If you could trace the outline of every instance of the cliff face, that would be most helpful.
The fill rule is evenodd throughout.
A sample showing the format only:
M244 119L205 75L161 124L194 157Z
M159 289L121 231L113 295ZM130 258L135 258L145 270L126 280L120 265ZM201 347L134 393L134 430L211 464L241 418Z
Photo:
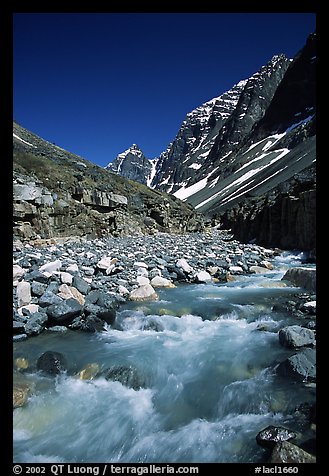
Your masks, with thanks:
M32 240L38 238L64 237L77 236L90 239L107 235L117 236L163 232L177 233L202 230L203 220L189 204L185 204L170 195L152 190L145 186L110 173L80 157L51 144L15 123L13 129L13 156L14 160L13 187L13 214L14 224L13 231L14 237L23 240Z
M272 177L272 186L269 190L256 187L230 210L226 209L220 214L220 204L217 208L223 223L234 230L236 237L245 240L255 239L261 244L268 246L279 246L285 249L315 250L316 242L316 106L315 98L316 82L316 37L314 33L309 37L305 46L296 56L287 71L275 94L271 103L264 116L254 127L246 147L252 142L268 140L270 135L281 137L276 146L287 150L284 162L278 161L278 169ZM276 184L273 178L277 180L281 175L281 180Z
M223 174L228 163L239 148L240 144L249 133L254 125L264 114L272 99L274 94L288 67L290 62L284 55L275 56L256 73L248 79L241 81L230 90L200 106L187 115L175 139L161 155L158 160L157 169L152 185L158 189L173 193L183 188L189 187L210 175L214 178Z

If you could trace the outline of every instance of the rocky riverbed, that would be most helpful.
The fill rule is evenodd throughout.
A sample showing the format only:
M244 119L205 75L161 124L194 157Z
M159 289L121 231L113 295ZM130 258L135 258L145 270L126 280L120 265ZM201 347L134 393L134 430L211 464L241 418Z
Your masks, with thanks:
M78 239L37 240L26 245L18 241L14 243L13 286L13 340L18 343L48 331L54 331L60 340L66 331L94 333L121 328L116 318L121 306L131 301L144 302L156 301L159 297L160 289L173 288L185 283L195 284L232 283L245 275L272 273L275 259L281 254L280 250L267 249L254 244L243 244L233 239L229 231L213 230L208 232L174 236L160 233L156 235L118 238L105 238L89 241ZM291 297L276 303L273 310L291 315L295 322L276 330L279 344L284 348L291 350L291 354L276 367L278 375L302 385L315 386L315 330L316 302L314 269L306 268L289 269L281 282L284 288L288 279L297 286L309 286ZM315 462L315 404L309 404L296 407L295 415L304 431L295 433L284 427L272 426L263 429L257 436L257 443L268 451L267 458L273 462ZM24 375L29 364L22 355L15 359L14 396L14 408L22 407L33 390L33 386ZM49 375L57 375L68 368L63 354L45 351L37 360L36 369ZM144 388L130 367L117 366L107 371L106 378L135 389ZM97 365L91 363L79 372L80 379L93 379L99 372ZM273 331L268 323L262 322L255 328L260 332Z
M219 230L206 234L199 233L175 236L160 233L154 236L107 238L88 241L69 239L45 240L35 241L31 244L14 243L14 262L13 269L14 291L14 340L21 340L40 333L45 327L57 330L59 326L65 326L75 329L94 331L102 328L102 323L112 324L115 319L115 312L119 305L127 300L141 300L157 299L156 288L161 287L173 287L178 283L201 283L222 282L234 280L236 275L262 272L267 269L272 269L271 258L280 251L263 248L254 244L246 245L234 240L228 232Z

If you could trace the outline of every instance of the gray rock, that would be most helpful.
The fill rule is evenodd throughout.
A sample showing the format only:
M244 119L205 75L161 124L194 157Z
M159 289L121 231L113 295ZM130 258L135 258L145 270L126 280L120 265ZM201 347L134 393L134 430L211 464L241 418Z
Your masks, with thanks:
M84 279L78 276L74 276L72 284L78 291L84 295L87 295L89 292L91 288L88 282L84 280Z
M309 329L296 325L292 326L288 326L283 328L279 331L279 340L280 344L286 347L291 348L296 348L306 346L310 346L315 345L315 331L310 329Z
M275 444L279 442L286 441L296 438L297 434L288 429L283 427L270 425L264 429L259 432L256 437L256 440L259 445L265 448L270 448L270 449L274 448Z
M48 283L49 278L38 270L34 270L25 274L24 279L27 281L36 281L42 283Z
M65 326L52 326L48 328L49 331L56 332L67 332L68 330L69 329Z
M144 378L142 378L137 369L131 366L113 366L105 371L103 375L107 380L118 381L124 385L135 390L139 390L141 388L146 388L146 383Z
M295 267L295 268L288 269L282 279L291 282L293 285L307 289L308 291L315 292L316 290L316 269L314 268Z
M13 184L13 196L14 200L34 201L36 198L40 198L42 195L42 189L32 182L33 183L25 184Z
M38 302L40 307L47 307L53 305L59 304L63 302L63 299L52 292L50 291L46 291L40 298Z
M82 310L82 306L80 305L78 301L72 298L70 298L58 304L53 304L47 307L46 310L48 317L57 323L65 321L69 321L80 314Z
M22 334L14 335L13 338L13 342L18 342L26 340L28 338L27 334L23 333Z
M60 373L66 370L67 365L65 357L61 353L53 351L47 351L38 358L37 363L37 369L51 375L55 375Z
M287 441L283 441L276 444L272 452L269 462L272 463L292 463L296 464L301 463L316 463L316 457L307 452L295 445Z
M36 335L40 334L43 330L48 320L48 317L46 313L40 312L36 312L30 317L24 327L25 331L25 332L28 336L32 335Z
M31 287L31 294L35 296L41 296L45 293L46 285L42 283L35 281L33 281Z
M297 381L303 381L314 382L316 379L316 353L315 349L305 348L287 359L279 364L277 368L278 374L284 377L292 378Z

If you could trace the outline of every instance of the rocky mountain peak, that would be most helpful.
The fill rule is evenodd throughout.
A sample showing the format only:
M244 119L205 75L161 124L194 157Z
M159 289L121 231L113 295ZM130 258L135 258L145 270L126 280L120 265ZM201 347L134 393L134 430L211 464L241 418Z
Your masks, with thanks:
M104 168L113 173L149 186L154 173L155 162L148 159L137 144L133 144L123 152L117 155L115 159Z

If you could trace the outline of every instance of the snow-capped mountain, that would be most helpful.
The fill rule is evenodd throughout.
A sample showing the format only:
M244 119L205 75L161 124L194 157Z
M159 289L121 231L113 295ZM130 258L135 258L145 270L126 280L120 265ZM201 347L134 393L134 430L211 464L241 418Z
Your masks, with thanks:
M117 155L117 157L105 167L108 171L124 177L144 184L150 186L156 170L157 159L150 160L146 157L141 149L135 144L134 144L123 152Z
M123 153L113 162L117 173L123 173L123 160L129 156L128 171L132 169L138 158L138 172L129 177L147 184L152 188L167 192L190 204L214 221L218 219L233 230L240 240L261 239L263 244L287 247L311 248L315 246L314 201L316 145L315 140L315 91L316 33L307 38L306 44L292 60L277 54L248 79L242 80L225 93L206 102L187 114L176 136L163 153L152 162L143 160L141 151L135 154ZM261 218L270 210L269 203L281 217L275 217L275 224L271 218ZM308 218L302 227L302 217L289 216L289 212L296 213L298 201L300 208L299 215L305 213ZM304 196L305 202L299 201L299 191L305 192L311 191L312 200ZM291 194L294 204L282 201L282 194ZM290 220L297 225L287 224Z
M262 118L254 124L249 133L241 141L238 148L225 158L224 163L220 163L221 149L214 146L209 155L213 162L213 168L207 169L204 176L191 186L183 187L173 195L189 202L197 209L213 219L217 216L225 227L231 228L237 238L243 241L255 240L268 246L279 246L286 248L315 249L316 185L316 104L315 100L316 72L316 34L309 37L305 46L290 63L287 70Z
M230 90L218 97L207 102L188 114L181 126L175 139L169 148L162 155L158 165L158 170L152 185L158 189L172 193L192 185L205 177L223 162L228 162L233 151L238 149L242 140L250 131L253 126L264 114L290 62L284 55L274 56L274 57L256 73L248 79L241 81Z

